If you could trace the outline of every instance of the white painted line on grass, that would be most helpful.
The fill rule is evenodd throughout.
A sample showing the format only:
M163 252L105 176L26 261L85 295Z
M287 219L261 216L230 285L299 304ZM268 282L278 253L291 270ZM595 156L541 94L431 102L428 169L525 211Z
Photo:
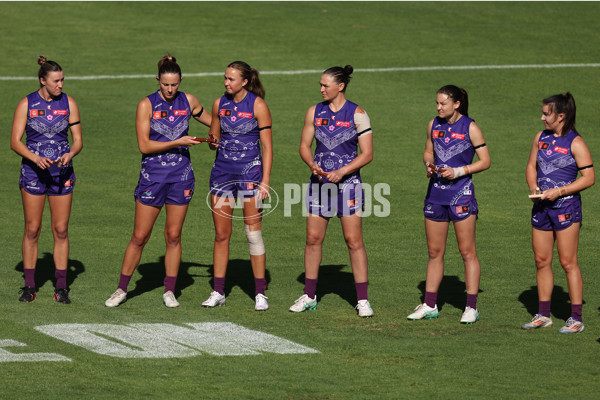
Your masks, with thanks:
M600 63L576 63L574 64L526 64L504 65L482 65L444 66L401 67L379 68L357 68L353 72L406 72L423 71L446 70L474 70L503 69L543 69L566 68L596 68L600 67ZM77 76L67 76L67 80L91 80L114 79L130 79L153 78L157 75L145 74L138 74L136 75L99 75ZM312 74L320 73L324 70L308 69L306 70L276 71L263 71L259 73L262 75L289 75ZM183 74L184 77L199 77L222 76L224 72L207 72L205 73L191 73ZM0 76L0 81L8 81L37 80L38 77Z

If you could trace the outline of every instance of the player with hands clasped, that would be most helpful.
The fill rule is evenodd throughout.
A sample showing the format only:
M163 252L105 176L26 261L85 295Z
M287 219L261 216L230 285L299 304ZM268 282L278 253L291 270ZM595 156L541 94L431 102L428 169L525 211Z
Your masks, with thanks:
M425 226L429 256L427 267L424 303L419 305L407 318L413 320L438 318L437 295L444 273L444 257L450 220L453 222L459 249L464 262L467 299L465 310L461 318L460 323L472 324L479 320L479 312L476 306L480 280L480 265L476 252L475 231L478 209L472 178L472 174L486 170L490 167L490 156L480 129L474 121L468 117L468 96L466 91L453 85L447 85L438 90L436 100L438 116L428 123L427 137L423 159L426 166L427 175L430 179L424 206ZM476 153L478 158L477 162L472 162Z
M74 99L63 92L64 74L59 64L40 55L37 60L40 67L38 74L40 89L30 94L18 103L14 116L11 137L11 149L22 157L21 172L19 186L21 191L25 222L25 227L22 246L25 285L21 290L20 302L30 302L36 299L35 271L38 254L38 240L40 233L46 197L50 207L52 231L54 238L53 258L55 265L56 286L53 299L60 303L67 304L71 302L67 285L67 270L69 254L68 226L71 210L73 191L76 180L71 159L82 150L82 133L78 106ZM70 146L68 139L69 129L73 140ZM25 132L26 143L21 142Z
M322 247L329 220L336 214L340 219L344 236L349 251L358 303L355 307L360 317L371 317L373 313L368 297L368 265L367 254L363 241L362 225L363 193L360 169L373 160L373 139L370 121L364 109L346 99L345 93L351 78L353 67L348 65L344 67L332 67L324 71L320 79L320 89L323 102L309 108L306 114L301 137L300 154L303 161L310 167L312 174L306 200L308 212L306 230L306 241L304 258L305 272L305 281L304 294L290 307L290 311L297 312L316 309L317 304L316 291L319 269L322 257ZM312 144L316 139L316 145L314 157L311 150Z
M135 204L135 216L133 234L125 252L118 288L104 304L109 307L114 307L126 301L127 288L132 275L139 263L145 245L149 239L155 222L162 208L166 205L166 219L164 235L166 244L163 303L170 308L179 306L174 294L182 254L181 241L181 234L188 207L194 191L195 179L190 158L189 147L199 143L195 137L188 136L189 122L191 117L209 127L212 119L210 112L206 112L196 97L188 93L178 91L182 78L181 70L174 57L167 53L158 63L158 76L159 90L141 100L138 105L136 115L136 131L139 150L142 154L141 170L137 187L134 192Z
M249 247L251 265L255 283L255 311L264 311L268 309L268 298L264 295L267 288L266 273L266 255L262 232L262 209L261 202L269 197L269 184L273 158L272 139L272 121L270 111L264 99L266 93L260 81L258 71L243 61L235 61L227 66L224 76L225 93L214 101L211 131L216 143L208 145L217 152L210 178L211 206L215 231L213 258L214 271L213 290L207 300L201 304L205 307L214 307L224 305L226 301L224 288L229 256L229 247L232 230L232 219L236 199L240 199L243 207L244 227Z
M575 129L576 111L574 99L570 93L553 95L543 100L542 117L545 129L535 136L526 169L526 178L533 204L532 213L532 245L537 269L536 273L539 307L538 312L529 323L522 325L523 329L532 329L552 326L551 311L551 297L554 285L552 265L554 242L556 241L559 258L566 275L571 307L571 315L559 332L564 333L576 333L584 330L582 319L583 288L582 277L577 258L579 235L582 221L581 200L580 192L594 184L595 176L591 155L587 145Z

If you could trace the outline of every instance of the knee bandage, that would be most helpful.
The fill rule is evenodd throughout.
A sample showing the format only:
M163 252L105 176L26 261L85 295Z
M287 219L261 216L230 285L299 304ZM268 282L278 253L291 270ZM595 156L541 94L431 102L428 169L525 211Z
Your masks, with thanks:
M265 249L264 242L262 236L262 230L250 231L249 225L245 225L245 232L248 242L250 255L261 255L265 254Z

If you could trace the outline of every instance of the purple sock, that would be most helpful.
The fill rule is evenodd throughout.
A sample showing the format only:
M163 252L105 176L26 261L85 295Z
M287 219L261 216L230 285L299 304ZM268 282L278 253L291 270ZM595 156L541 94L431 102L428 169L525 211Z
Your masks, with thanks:
M126 276L128 275L121 274L118 286L118 288L124 291L125 292L127 292L127 289L131 276Z
M255 283L255 296L259 294L263 294L264 296L264 293L267 287L267 283L265 278L256 278L254 279Z
M539 314L546 317L550 317L551 303L551 301L539 301Z
M368 292L367 287L368 285L368 281L366 282L355 283L356 292L358 301L363 300L368 300Z
M67 270L62 270L56 269L55 271L56 285L56 289L65 289L66 287L66 282Z
M472 309L476 309L477 300L478 294L468 294L467 292L467 299L466 306L472 308Z
M425 294L425 304L430 307L433 308L436 306L437 298L437 292L430 292L426 291Z
M30 288L35 288L35 268L31 268L33 269L24 269L25 281L25 286L32 287Z
M168 292L169 291L174 292L175 290L175 286L177 278L177 276L172 277L166 276L165 275L164 282L164 287L165 285L164 293Z
M224 295L225 277L222 278L214 277L214 286L213 290L217 292L222 295Z
M314 299L316 295L316 290L318 279L313 279L305 278L305 282L304 293L312 299Z
M582 321L582 304L571 304L571 317L579 321Z

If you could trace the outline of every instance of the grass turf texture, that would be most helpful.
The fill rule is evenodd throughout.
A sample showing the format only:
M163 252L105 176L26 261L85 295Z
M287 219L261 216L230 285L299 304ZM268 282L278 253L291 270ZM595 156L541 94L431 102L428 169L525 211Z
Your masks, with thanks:
M8 147L12 115L18 101L37 87L36 81L3 81L0 120L4 136L0 169L6 189L0 192L2 231L0 339L12 339L28 344L11 352L54 352L73 359L71 363L2 363L1 397L128 398L165 397L311 399L386 398L557 398L568 392L581 399L598 396L599 272L594 268L598 257L598 188L583 192L584 216L579 255L584 279L584 333L572 337L555 332L569 315L566 279L555 259L554 328L527 333L518 328L536 312L535 270L530 244L529 203L524 175L532 137L540 130L541 98L571 90L578 106L578 127L598 164L600 157L596 87L598 68L451 70L400 72L356 72L346 95L369 111L375 134L375 160L361 172L366 183L390 183L391 216L364 219L364 234L370 262L370 298L376 317L362 321L354 314L355 297L349 260L337 219L330 222L319 283L319 309L298 315L286 310L302 292L304 220L297 205L286 219L281 206L263 222L268 261L270 311L253 312L253 286L242 223L234 222L226 307L210 310L199 307L210 291L213 227L204 199L213 155L202 143L191 150L198 187L183 231L183 259L178 285L180 308L171 310L161 304L164 211L160 216L129 290L137 296L115 310L102 305L116 287L121 261L133 225L133 191L138 177L140 156L135 139L134 118L137 101L158 88L154 79L69 80L69 76L155 74L157 60L168 51L177 57L184 73L221 72L230 61L243 59L261 71L323 70L329 66L351 64L356 68L528 64L599 63L596 15L600 10L599 3L449 3L374 2L292 3L93 3L1 3L3 14L0 76L36 76L38 53L62 64L66 74L65 92L77 99L82 117L84 149L75 160L77 179L70 228L72 306L53 303L50 220L47 208L39 244L38 299L31 304L19 304L17 290L22 284L21 241L23 218L17 183L20 159ZM464 303L463 265L451 229L446 257L446 276L440 291L441 316L438 320L409 322L405 318L423 295L427 254L421 209L427 183L421 161L427 123L435 114L435 90L451 82L469 90L471 115L483 130L492 158L492 169L474 177L481 212L476 232L482 271L480 302L481 321L471 327L458 324ZM183 323L208 321L231 322L316 348L321 354L220 357L205 355L194 358L141 360L108 358L35 332L34 326L64 323ZM296 154L305 110L319 100L318 73L294 75L261 75L273 117L275 156L271 185L282 195L284 182L305 183L310 173ZM184 77L181 90L195 94L206 107L222 93L222 77ZM193 122L190 134L203 137L207 130Z

